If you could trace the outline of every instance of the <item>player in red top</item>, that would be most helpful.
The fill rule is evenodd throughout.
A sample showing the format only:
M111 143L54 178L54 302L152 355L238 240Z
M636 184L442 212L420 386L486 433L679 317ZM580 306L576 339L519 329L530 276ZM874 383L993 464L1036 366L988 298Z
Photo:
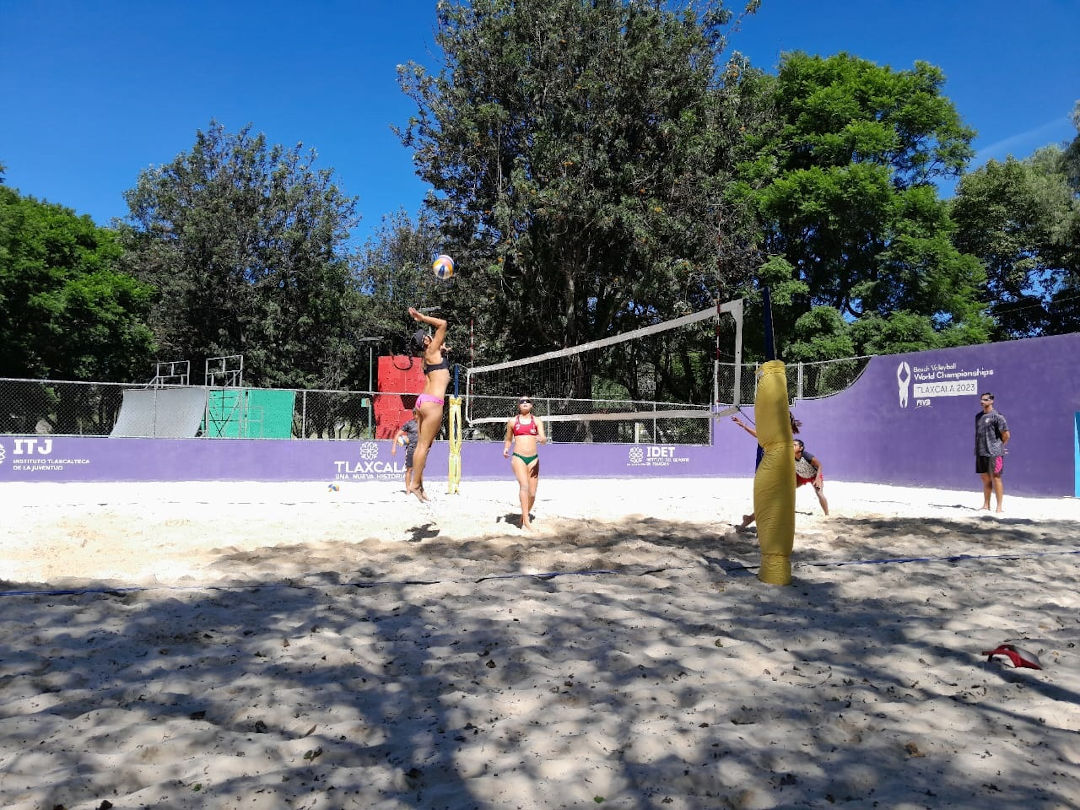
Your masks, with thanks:
M503 455L511 460L512 467L519 486L519 494L522 512L521 529L531 529L530 513L535 502L539 473L538 444L547 443L543 422L532 414L532 400L528 397L522 397L518 403L518 415L507 421ZM511 457L511 445L514 450Z

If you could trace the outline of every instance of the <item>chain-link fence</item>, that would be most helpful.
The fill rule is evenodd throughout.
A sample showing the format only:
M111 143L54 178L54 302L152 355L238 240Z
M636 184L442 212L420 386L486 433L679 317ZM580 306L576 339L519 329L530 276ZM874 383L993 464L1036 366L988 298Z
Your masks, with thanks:
M792 364L787 367L788 377L789 397L801 399L816 399L833 395L853 385L869 364L870 356L856 357L825 361Z
M94 435L109 435L120 411L124 389L140 387L117 384L44 380L0 379L0 432L10 434Z
M864 372L870 360L870 355L834 360L786 364L788 398L793 403L799 399L818 399L836 394L850 387ZM720 363L718 367L718 402L750 406L755 400L758 364L743 365L741 369L733 364ZM737 392L734 383L737 375L739 380L739 388Z
M374 399L395 394L331 390L207 388L207 411L195 435L210 438L264 438L349 439L372 438L375 434ZM545 421L551 439L566 442L708 444L711 440L710 405L623 400L577 400L554 397L536 397L533 411ZM120 415L125 391L145 391L146 384L131 384L0 378L0 434L110 436ZM819 398L840 392L854 383L865 370L869 357L787 365L788 391L790 400ZM471 396L466 404L465 440L503 440L506 421L516 414L517 397ZM724 404L752 405L756 387L756 365L719 364L717 368L717 400ZM155 390L185 389L193 387L158 385ZM402 401L411 403L416 394L402 393ZM227 394L242 392L234 401Z
M340 439L347 440L373 437L375 428L373 398L370 393L326 390L297 390L293 418L292 436L296 438L313 439Z
M195 435L210 438L270 438L350 439L371 438L374 434L373 396L367 392L320 390L207 388L207 406ZM120 416L125 391L147 391L146 384L132 384L0 378L0 433L13 434L104 436L111 434ZM285 430L270 431L272 405L280 409L282 401L288 410L284 415ZM169 416L155 401L150 407L160 407L163 412L144 421L151 424L166 422ZM154 391L193 390L190 386L157 385ZM271 393L292 395L285 398L255 397L256 393Z
M717 403L726 405L753 406L756 390L756 378L757 364L747 364L737 365L729 363L717 363L716 374L717 383L716 396Z

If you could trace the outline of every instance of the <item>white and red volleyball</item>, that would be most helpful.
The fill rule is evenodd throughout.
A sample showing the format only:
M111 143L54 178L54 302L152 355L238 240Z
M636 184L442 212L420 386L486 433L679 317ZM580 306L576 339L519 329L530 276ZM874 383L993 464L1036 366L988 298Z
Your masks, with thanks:
M441 280L449 280L454 274L454 261L449 255L441 254L434 261L432 265L432 270L435 276Z

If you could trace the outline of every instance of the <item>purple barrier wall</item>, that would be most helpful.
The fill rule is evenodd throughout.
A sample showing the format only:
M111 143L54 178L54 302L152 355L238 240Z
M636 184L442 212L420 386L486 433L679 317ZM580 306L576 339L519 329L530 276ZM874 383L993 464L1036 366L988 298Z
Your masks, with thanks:
M349 481L401 479L404 472L404 453L391 454L390 441L342 441L230 440L4 436L0 438L0 481L161 481L180 480ZM742 443L740 463L708 446L648 445L552 445L542 449L544 474L556 477L721 476L752 473L753 445L749 440ZM463 479L512 478L509 461L502 457L502 442L464 442L462 450ZM429 454L425 477L430 480L446 480L448 467L448 444L438 441Z
M979 411L978 392L988 390L996 394L996 406L1007 418L1012 432L1006 472L1006 493L1051 496L1074 495L1080 479L1076 466L1080 381L1075 374L1080 356L1080 333L987 345L873 358L859 380L847 390L822 400L801 400L794 406L808 450L820 457L827 479L974 490L982 486L974 472L974 415ZM159 439L86 437L0 436L0 482L19 481L323 480L328 481L396 480L403 476L404 453L392 457L390 441L339 441ZM754 441L726 417L715 422L713 446L655 445L557 444L542 448L543 475L562 478L587 477L752 476L754 467ZM465 480L511 478L509 462L502 457L502 442L464 442L461 471ZM449 446L442 441L433 447L425 474L427 480L446 480Z
M995 395L995 408L1006 417L1012 436L1005 462L1006 493L1048 496L1076 495L1074 422L1080 407L1080 333L910 354L874 357L856 384L831 398L797 401L794 414L803 422L802 436L809 451L820 457L827 478L954 489L982 489L974 468L974 418L980 410L979 393L988 390Z

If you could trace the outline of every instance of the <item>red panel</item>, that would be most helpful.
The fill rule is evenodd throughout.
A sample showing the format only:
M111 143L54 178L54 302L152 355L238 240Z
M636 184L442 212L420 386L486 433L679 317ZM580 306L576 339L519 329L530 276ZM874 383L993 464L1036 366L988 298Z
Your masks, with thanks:
M411 411L416 395L422 392L425 382L420 359L402 355L378 357L378 373L377 390L381 392L374 397L374 409L376 428L376 438L383 439L391 438L396 430L413 416Z
M421 359L403 355L379 356L378 361L378 377L377 390L389 393L419 393L423 390L424 380Z

